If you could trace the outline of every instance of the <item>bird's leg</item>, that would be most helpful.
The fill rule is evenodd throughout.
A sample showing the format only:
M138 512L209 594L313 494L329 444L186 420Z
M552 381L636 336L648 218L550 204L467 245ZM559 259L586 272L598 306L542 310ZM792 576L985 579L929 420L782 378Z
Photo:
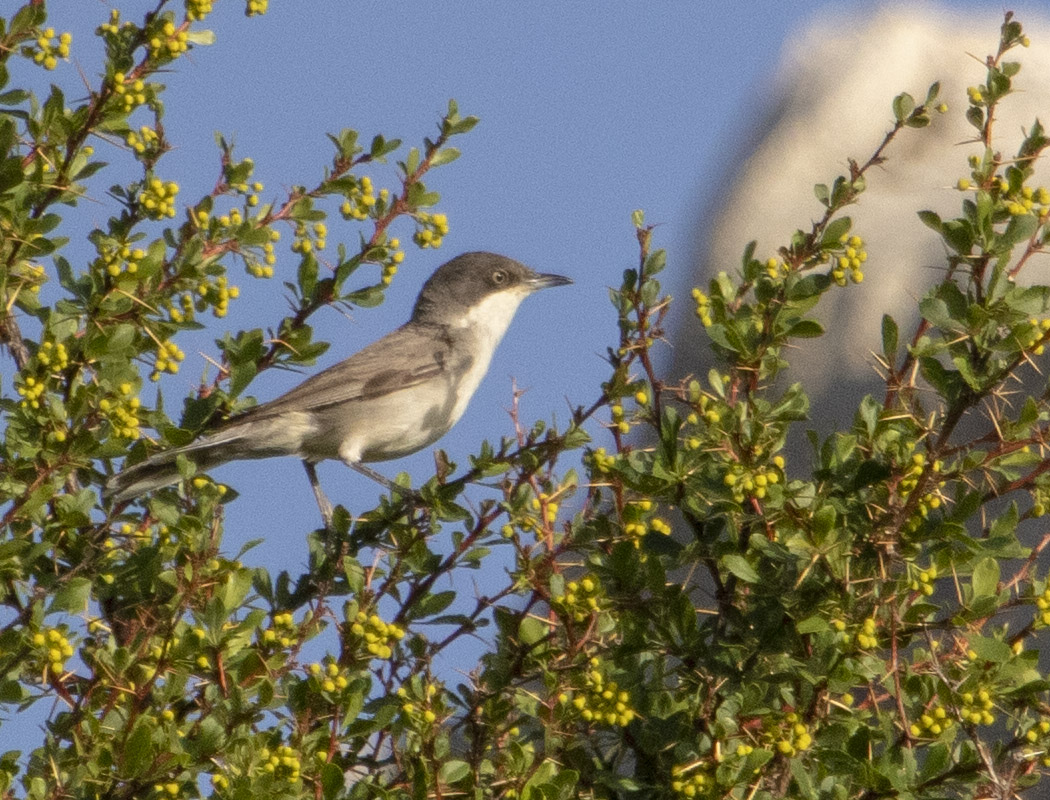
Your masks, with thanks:
M302 463L307 474L326 530L332 530L332 521L333 509L331 504L321 488L314 463L309 461L304 460Z
M413 505L420 499L419 495L415 490L398 485L380 473L366 466L360 462L346 460L345 463L356 471L378 483L386 488L392 493L396 494Z

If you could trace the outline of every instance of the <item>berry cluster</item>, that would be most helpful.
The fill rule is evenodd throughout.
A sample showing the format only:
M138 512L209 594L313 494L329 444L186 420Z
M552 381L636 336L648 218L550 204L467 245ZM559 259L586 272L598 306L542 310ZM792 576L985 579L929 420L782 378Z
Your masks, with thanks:
M186 18L192 21L201 21L213 11L213 0L185 0Z
M68 366L69 360L67 349L63 343L50 340L45 340L41 345L37 353L36 358L38 363L47 370L55 372L60 372Z
M650 531L666 536L671 534L671 527L664 519L651 516L654 506L651 500L647 499L625 503L623 514L624 524L623 528L624 532L632 541L635 548L640 548L642 540ZM645 555L640 553L640 557Z
M585 674L585 684L582 690L566 691L559 694L558 699L559 704L588 723L625 727L635 718L635 711L629 706L630 698L629 693L619 688L617 682L606 679L601 670L600 660L596 657L590 657L589 668Z
M229 285L226 276L220 276L213 281L209 278L205 278L197 287L198 296L205 306L211 306L213 315L217 318L222 318L228 313L229 300L239 298L239 287Z
M953 721L944 707L938 703L934 704L923 711L916 721L909 726L909 732L914 737L938 737L947 729L953 725Z
M118 72L113 75L113 90L116 97L123 106L123 112L129 113L139 106L155 102L155 89L152 84L148 84L140 79L136 79L129 83L124 72Z
M37 663L42 664L43 679L46 680L48 674L58 676L63 674L65 670L65 663L73 654L73 649L64 627L55 627L38 631L32 634L30 642Z
M271 230L271 240L263 243L262 248L263 256L261 262L254 258L246 257L245 260L246 271L252 276L258 278L271 278L274 274L274 266L277 261L273 242L279 237L279 232Z
M925 596L929 596L933 594L934 590L934 582L937 576L935 567L932 563L930 566L924 569L919 569L913 565L909 565L909 572L911 572L911 579L909 582L909 588L913 591L918 592Z
M734 501L738 503L744 502L746 498L751 497L762 500L766 495L769 487L780 482L785 463L784 457L778 455L773 457L772 462L773 466L761 466L749 468L739 463L732 464L723 478L723 484L731 490Z
M180 323L193 320L195 312L195 305L193 297L190 293L185 293L178 297L179 306L176 306L174 297L169 303L167 307L171 320L176 323Z
M262 748L259 752L259 756L263 764L263 770L271 775L275 780L290 784L296 784L300 778L301 763L297 752L292 748L286 745L279 745L273 753L267 748Z
M314 223L311 233L304 222L299 222L296 227L295 238L291 246L293 252L306 255L316 250L323 250L326 245L327 226L321 222Z
M559 612L581 623L589 619L592 615L600 611L604 595L600 583L593 578L588 576L576 581L572 581L566 584L563 593L552 595L551 602L553 607Z
M444 703L440 693L440 686L432 681L424 684L413 686L411 692L405 684L398 688L396 695L402 701L401 710L408 723L418 729L430 728L438 722L440 713L444 714Z
M205 475L198 475L192 478L191 483L192 487L199 492L205 489L214 496L221 498L227 494L228 488L224 485L215 483L211 478Z
M185 359L185 353L171 340L157 343L157 354L155 358L154 367L150 375L150 380L154 382L158 381L162 373L176 374L180 364Z
M765 743L772 746L781 754L788 757L794 756L812 747L812 735L797 713L792 711L785 714L779 720L774 716L767 717L764 722L762 736Z
M382 267L381 282L385 285L390 285L398 270L398 266L402 263L405 257L404 251L400 250L401 241L397 238L391 238L386 244L377 248L377 255L381 261Z
M522 531L529 531L537 534L549 528L556 521L559 505L554 496L542 491L538 496L534 496L529 499L528 508L517 509L513 521ZM507 534L513 535L513 526L509 523L504 528L505 538L511 538Z
M698 288L692 288L692 296L696 304L695 309L695 313L700 320L704 327L710 327L713 321L711 317L711 304L710 297Z
M258 636L260 643L267 646L279 646L283 648L291 647L297 639L294 618L291 612L281 612L272 616L272 627L259 631Z
M119 34L121 29L120 22L120 14L118 9L111 9L109 22L101 24L96 32L99 35L115 36ZM128 29L133 26L131 22L125 22L123 28Z
M172 218L176 215L175 199L179 190L178 184L174 182L164 182L155 177L148 180L143 191L138 196L138 200L150 219L159 220L165 217Z
M147 42L150 60L161 63L165 63L175 59L189 49L188 34L185 30L177 29L172 20L166 20Z
M1050 586L1049 584L1035 600L1038 611L1035 624L1040 627L1050 627Z
M18 261L10 270L7 283L7 292L9 303L11 298L17 297L24 288L35 295L39 293L41 287L47 280L44 266L27 261Z
M968 691L962 692L959 696L962 720L973 725L991 725L995 722L995 718L991 711L994 706L991 694L982 687L975 692Z
M130 382L123 382L118 388L118 392L111 397L104 397L100 399L98 407L111 426L114 436L132 439L138 438L140 422L138 415L140 400L135 393L134 388Z
M72 36L69 32L64 32L57 36L54 29L49 27L41 31L35 42L36 48L32 57L34 62L49 70L54 70L57 65L58 58L67 59L69 55Z
M117 242L108 238L100 238L95 245L99 256L93 261L93 267L104 272L110 277L115 278L123 274L132 275L137 273L139 262L147 255L141 248L132 248L129 244Z
M420 248L440 248L443 238L449 231L447 216L441 213L430 214L425 212L418 212L415 217L418 227L412 238Z
M22 398L20 406L27 409L37 410L41 408L48 381L58 377L69 365L69 355L66 347L63 343L45 339L36 353L36 364L31 374L22 374L16 380L16 391Z
M386 623L376 613L368 614L363 611L357 611L350 628L350 632L364 643L365 650L373 657L386 660L393 656L393 645L405 636L405 630L394 623Z
M941 491L944 487L946 482L937 478L943 470L943 463L938 460L933 463L931 469L932 477L928 484L928 491L919 498L914 512L905 525L905 530L910 533L917 531L931 511L939 508L943 501ZM926 456L923 452L912 453L911 463L901 480L898 487L901 499L906 501L917 487L920 478L926 470L927 466Z
M1030 173L1016 164L1007 165L1004 176L991 171L998 166L996 161L974 154L968 159L972 170L970 178L960 178L956 184L957 189L964 192L975 192L979 203L991 199L995 204L996 211L1014 217L1033 215L1043 222L1050 216L1050 189L1044 186L1031 186L1024 184ZM968 91L973 106L982 105L985 87L971 87Z
M877 634L877 625L876 621L873 617L869 617L862 622L860 631L856 633L855 640L858 647L865 650L869 650L876 649L879 644Z
M164 783L156 783L153 787L155 796L167 800L172 800L179 797L182 792L182 786L178 782L172 781Z
M141 158L154 158L158 153L160 142L160 137L156 130L146 125L141 125L138 131L129 131L125 138L125 143Z
M710 396L701 393L699 385L697 384L695 393L690 386L691 399L694 404L696 411L692 413L699 413L708 425L716 425L721 422L722 414L720 410L716 407L716 403ZM721 379L723 385L729 382L731 376L722 374ZM699 424L699 420L694 418L689 422L694 425Z
M1046 215L1050 204L1050 190L1041 186L1035 189L1029 186L1022 186L1018 193L1009 193L1009 182L1004 180L1000 184L1000 189L1004 194L1004 198L1007 202L1007 211L1013 216L1020 216L1034 212L1041 217Z
M775 281L781 280L789 273L789 267L783 261L771 256L765 263L766 273L770 280Z
M377 200L371 177L364 176L353 182L340 209L343 219L363 221L368 218L370 214L376 206ZM380 194L384 201L389 197L389 190L383 189Z
M867 254L863 248L863 241L860 236L844 234L839 240L842 250L835 259L831 275L836 284L840 286L845 286L847 282L846 275L849 271L849 278L855 283L863 282L864 276L861 265L867 260Z
M1024 738L1032 747L1026 750L1027 758L1039 758L1039 763L1044 767L1050 767L1050 719L1043 717L1025 732Z
M589 460L597 472L605 474L611 472L616 466L618 457L608 454L604 447L598 447L589 453Z
M611 425L622 435L627 435L630 431L630 423L624 419L624 409L622 404L618 401L610 405L611 418Z
M1034 355L1039 356L1043 355L1045 348L1045 342L1048 332L1050 332L1050 318L1040 320L1036 318L1030 318L1027 323L1029 328L1023 331L1018 334L1018 339L1021 341L1022 349L1031 351Z
M23 399L18 403L24 408L32 408L35 410L40 407L40 402L46 388L43 381L39 381L30 374L20 382L15 384L15 390Z
M343 691L350 685L347 675L342 672L337 664L329 660L326 664L316 663L311 664L308 669L313 687L317 690L330 695Z
M700 761L692 764L675 766L672 770L672 776L671 787L675 794L684 798L691 798L702 797L715 788L712 765L705 761Z
M234 207L227 214L223 214L215 218L219 226L223 228L230 228L239 226L244 222L244 218L239 208ZM197 218L202 227L207 225L209 217L208 212L202 210L198 212Z

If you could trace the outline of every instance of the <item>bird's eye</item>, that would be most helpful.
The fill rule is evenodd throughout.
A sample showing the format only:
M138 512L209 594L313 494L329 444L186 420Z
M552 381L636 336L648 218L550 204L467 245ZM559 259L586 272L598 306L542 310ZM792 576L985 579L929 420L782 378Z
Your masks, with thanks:
M507 280L508 276L505 270L500 269L496 270L492 273L492 280L494 284L499 285L503 285Z

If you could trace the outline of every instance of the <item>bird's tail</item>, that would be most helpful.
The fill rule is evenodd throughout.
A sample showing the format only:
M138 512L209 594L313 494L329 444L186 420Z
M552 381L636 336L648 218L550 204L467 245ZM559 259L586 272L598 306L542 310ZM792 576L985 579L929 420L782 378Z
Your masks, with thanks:
M204 437L188 445L156 453L140 463L133 465L110 477L106 484L103 494L104 498L115 503L127 501L143 494L178 482L180 478L177 463L178 456L183 455L193 462L200 471L205 471L238 457L243 458L245 454L239 452L237 445L244 433L235 428Z

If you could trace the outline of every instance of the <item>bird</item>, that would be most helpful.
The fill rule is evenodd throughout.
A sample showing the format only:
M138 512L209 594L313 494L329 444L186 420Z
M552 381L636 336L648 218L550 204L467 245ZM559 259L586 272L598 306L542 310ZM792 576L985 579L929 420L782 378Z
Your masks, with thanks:
M573 283L567 276L536 272L518 261L495 253L478 251L460 254L439 267L422 286L408 322L344 360L312 376L279 397L234 416L191 443L157 453L110 476L103 496L116 505L179 481L178 458L184 455L201 472L230 461L294 455L303 461L326 526L331 518L331 508L317 481L315 465L322 460L334 459L394 489L393 484L365 464L399 458L421 450L441 438L460 418L487 371L495 351L523 299L542 289Z

